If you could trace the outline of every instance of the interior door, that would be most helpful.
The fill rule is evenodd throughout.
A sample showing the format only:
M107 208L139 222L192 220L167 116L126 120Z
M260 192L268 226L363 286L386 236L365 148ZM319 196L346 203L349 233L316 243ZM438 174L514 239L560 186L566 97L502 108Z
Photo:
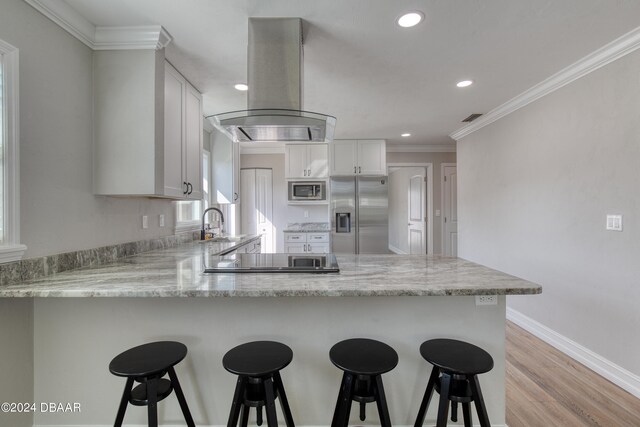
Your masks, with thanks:
M444 176L443 189L443 231L444 238L443 241L443 254L446 256L457 256L457 169L455 165L443 167Z
M424 168L420 173L414 174L409 178L408 201L408 245L410 254L426 254L426 207L426 185Z
M240 205L241 207L241 234L256 234L257 230L256 199L256 169L242 169L240 173L240 183L242 198Z
M272 169L255 169L256 205L256 232L262 235L261 244L263 252L268 253L275 253L275 245L273 221Z

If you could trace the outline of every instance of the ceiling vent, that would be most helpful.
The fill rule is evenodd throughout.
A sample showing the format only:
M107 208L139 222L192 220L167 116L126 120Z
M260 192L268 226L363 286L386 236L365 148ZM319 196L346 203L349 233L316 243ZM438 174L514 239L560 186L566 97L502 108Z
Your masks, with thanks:
M461 121L464 123L469 123L475 120L479 117L483 115L484 114L479 113L475 113L470 115L469 116Z

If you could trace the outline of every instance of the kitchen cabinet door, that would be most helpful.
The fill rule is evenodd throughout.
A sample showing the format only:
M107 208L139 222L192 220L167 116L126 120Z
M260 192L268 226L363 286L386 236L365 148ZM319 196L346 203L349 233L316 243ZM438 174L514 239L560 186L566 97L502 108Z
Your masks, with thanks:
M357 141L353 140L337 140L332 144L331 151L331 176L352 176L356 174L357 170Z
M285 148L285 163L286 165L285 178L308 178L308 156L307 145L301 144L288 144Z
M322 253L328 253L330 252L329 248L329 244L323 244L318 243L314 244L307 244L307 253L321 254Z
M386 144L384 140L358 140L357 144L358 174L363 175L386 175Z
M301 254L306 252L306 244L304 243L289 243L285 244L285 253L288 253Z
M198 200L202 199L202 155L203 145L202 104L202 96L194 87L187 83L185 97L185 137L183 150L184 152L183 156L184 160L183 173L185 180L189 185L187 196L189 199Z
M185 196L187 189L186 181L183 175L183 164L186 162L183 158L183 136L184 132L183 119L183 95L186 89L186 80L172 67L165 62L164 103L164 194L168 196L177 197L181 198Z
M307 145L308 163L308 172L307 176L313 178L327 178L329 174L328 161L328 146L324 144L318 144L316 145Z

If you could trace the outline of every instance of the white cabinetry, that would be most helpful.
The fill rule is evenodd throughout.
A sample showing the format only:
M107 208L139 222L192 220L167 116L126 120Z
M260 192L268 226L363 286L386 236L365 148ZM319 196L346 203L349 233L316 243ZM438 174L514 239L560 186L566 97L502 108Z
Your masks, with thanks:
M93 148L93 189L95 194L104 195L148 196L178 199L198 199L202 197L202 107L201 94L164 60L164 50L106 50L93 52L94 143Z
M319 233L295 233L285 232L285 246L284 244L285 253L296 253L300 254L309 253L330 253L329 237L329 233L317 232Z
M212 135L212 199L214 203L223 204L240 203L240 145L231 141L226 135L214 128Z
M337 176L370 175L386 175L386 142L383 140L337 140L332 144L331 155L331 176Z
M306 178L319 179L328 177L328 145L319 143L317 144L287 144L285 147L285 178L290 179Z

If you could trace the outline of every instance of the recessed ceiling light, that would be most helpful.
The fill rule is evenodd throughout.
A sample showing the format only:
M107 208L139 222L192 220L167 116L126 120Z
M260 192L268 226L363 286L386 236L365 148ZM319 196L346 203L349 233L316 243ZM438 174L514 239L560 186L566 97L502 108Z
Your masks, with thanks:
M467 87L473 84L473 81L469 80L464 80L457 83L456 86L460 88Z
M248 85L244 84L237 84L234 86L236 90L243 91L247 91L248 89Z
M424 13L417 11L412 11L414 12L409 12L402 15L402 16L398 17L396 21L398 25L405 28L412 27L420 23L424 18Z
M412 135L409 133L404 133L400 135L403 137L409 137Z

